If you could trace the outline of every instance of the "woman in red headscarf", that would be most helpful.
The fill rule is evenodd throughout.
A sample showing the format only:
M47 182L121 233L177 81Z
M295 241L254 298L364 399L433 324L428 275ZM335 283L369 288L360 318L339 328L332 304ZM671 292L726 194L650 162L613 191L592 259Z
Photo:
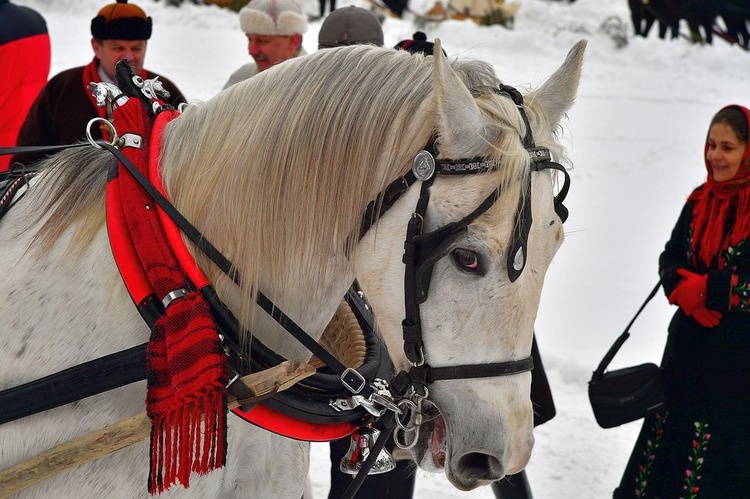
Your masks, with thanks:
M712 119L706 140L704 156L708 174L706 182L690 195L659 261L659 270L669 302L679 307L671 322L662 364L667 382L667 409L646 418L620 485L613 497L712 498L746 497L750 490L750 143L748 136L750 109L733 104L722 109Z

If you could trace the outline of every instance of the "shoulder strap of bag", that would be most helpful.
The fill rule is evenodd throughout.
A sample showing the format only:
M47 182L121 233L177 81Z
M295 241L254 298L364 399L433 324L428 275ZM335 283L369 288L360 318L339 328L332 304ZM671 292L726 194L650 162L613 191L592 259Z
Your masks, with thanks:
M657 293L661 285L661 278L657 283L626 327L624 331L616 340L604 357L592 376L592 382L600 378L616 354L627 339L629 338L630 334L629 330L637 318L646 306Z

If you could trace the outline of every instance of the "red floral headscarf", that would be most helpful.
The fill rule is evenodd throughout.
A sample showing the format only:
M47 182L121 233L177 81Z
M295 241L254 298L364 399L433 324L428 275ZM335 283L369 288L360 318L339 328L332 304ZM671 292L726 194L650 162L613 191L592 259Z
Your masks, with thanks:
M734 245L750 237L750 140L747 141L739 169L732 179L722 182L714 182L712 169L706 155L709 146L707 139L704 151L704 158L708 174L706 183L689 197L689 201L696 201L693 210L693 224L692 253L699 261L708 266L720 251ZM723 108L736 108L743 112L750 130L750 110L743 106L734 105ZM727 217L734 212L734 222L728 234L724 234ZM723 267L723 261L719 265Z

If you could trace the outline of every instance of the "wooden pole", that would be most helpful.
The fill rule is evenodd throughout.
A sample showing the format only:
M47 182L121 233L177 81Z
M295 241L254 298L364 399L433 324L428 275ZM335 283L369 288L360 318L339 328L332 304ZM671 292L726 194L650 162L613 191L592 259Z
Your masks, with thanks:
M0 472L0 498L3 498L73 467L98 459L149 437L151 426L150 420L145 412L134 416L124 418L113 424L70 441L56 446L31 458ZM259 398L284 390L301 380L315 373L315 368L303 362L288 360L272 368L242 377L241 381ZM233 397L228 396L228 409L234 409L240 405Z

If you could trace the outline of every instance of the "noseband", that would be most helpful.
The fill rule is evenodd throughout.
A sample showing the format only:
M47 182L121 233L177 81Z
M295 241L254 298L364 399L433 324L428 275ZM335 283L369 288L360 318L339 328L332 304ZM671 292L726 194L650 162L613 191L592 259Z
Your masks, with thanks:
M532 357L517 360L484 364L432 367L426 362L419 306L427 300L433 267L436 262L447 254L456 241L465 235L468 225L490 209L500 196L501 188L497 188L474 210L459 221L453 222L427 233L422 232L429 199L429 189L436 175L459 175L485 173L497 166L494 161L479 157L457 160L437 159L433 141L414 158L412 170L388 186L382 195L367 207L360 232L361 238L372 225L374 211L380 203L379 216L386 212L417 179L422 181L420 196L413 214L408 223L403 261L405 265L405 318L402 323L405 355L411 364L409 371L400 371L391 383L391 391L398 397L409 397L410 389L426 397L426 385L439 380L502 376L522 373L533 369ZM554 208L563 223L567 218L568 212L563 203L569 189L570 178L564 166L552 161L549 149L536 147L520 93L513 87L502 85L489 90L497 94L506 95L514 101L527 129L522 142L530 155L532 172L554 169L563 172L565 178L563 187L554 199ZM532 223L531 198L531 175L525 185L525 196L519 197L511 239L509 243L506 264L509 280L514 283L520 276L527 262L529 233Z

